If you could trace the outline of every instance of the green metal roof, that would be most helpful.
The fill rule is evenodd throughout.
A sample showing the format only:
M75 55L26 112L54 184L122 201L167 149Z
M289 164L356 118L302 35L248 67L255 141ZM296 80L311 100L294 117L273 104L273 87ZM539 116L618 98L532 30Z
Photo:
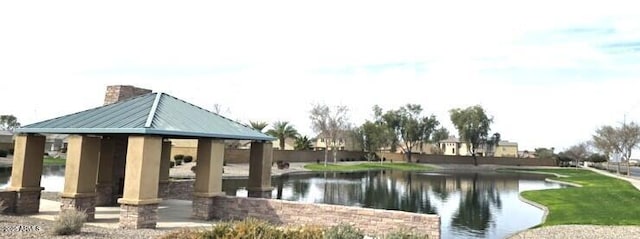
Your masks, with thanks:
M15 130L19 133L46 133L69 134L146 134L179 137L199 137L229 139L260 140L270 141L276 139L249 127L164 93L153 92L123 101L36 123L24 126Z

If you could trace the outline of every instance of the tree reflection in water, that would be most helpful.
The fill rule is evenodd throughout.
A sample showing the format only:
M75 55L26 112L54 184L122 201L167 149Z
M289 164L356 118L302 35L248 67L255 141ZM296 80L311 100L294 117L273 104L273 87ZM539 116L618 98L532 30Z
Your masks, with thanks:
M466 190L460 200L459 206L457 211L452 218L452 225L478 235L484 235L491 222L493 224L492 217L493 213L491 211L492 205L499 210L502 208L502 204L499 192L492 183L483 183L479 182L477 173L473 175L471 187Z
M497 223L498 219L506 217L511 218L523 215L503 215L503 200L510 205L521 204L517 197L519 190L519 179L528 178L544 185L543 177L530 175L524 176L517 174L448 172L434 173L422 173L384 170L386 171L373 171L342 173L334 172L293 174L274 178L272 182L274 189L273 196L283 200L311 202L403 211L441 215L442 223L443 237L486 238L501 237L513 232L512 224L504 231L498 231L502 226ZM236 191L246 186L246 181L236 181L224 180L223 189L230 195L243 195ZM534 215L531 220L519 220L523 230L537 223Z

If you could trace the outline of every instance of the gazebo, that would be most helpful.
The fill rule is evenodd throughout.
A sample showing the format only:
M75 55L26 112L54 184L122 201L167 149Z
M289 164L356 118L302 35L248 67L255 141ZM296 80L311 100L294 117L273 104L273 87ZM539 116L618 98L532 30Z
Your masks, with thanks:
M120 228L155 228L158 218L159 193L166 185L169 178L171 139L197 139L197 162L192 214L194 218L208 220L213 217L213 198L222 194L222 174L224 151L224 139L251 140L249 181L247 188L250 197L270 197L271 187L272 137L241 124L164 93L152 92L111 104L25 126L16 130L15 148L11 182L7 189L12 198L3 197L11 210L19 214L35 214L39 212L40 194L43 189L40 184L43 165L45 137L41 134L69 134L64 189L61 195L61 210L85 210L89 221L95 219L95 206L120 204Z

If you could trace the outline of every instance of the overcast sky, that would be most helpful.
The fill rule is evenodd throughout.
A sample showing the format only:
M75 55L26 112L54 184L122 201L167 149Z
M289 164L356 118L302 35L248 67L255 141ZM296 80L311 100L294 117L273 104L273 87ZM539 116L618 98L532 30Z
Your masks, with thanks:
M349 107L351 121L356 125L372 117L372 105L377 104L387 110L408 103L422 104L426 114L435 114L443 125L456 134L449 120L448 109L481 104L494 118L491 132L500 132L503 139L518 142L521 150L539 147L554 147L561 149L590 138L596 127L609 124L640 120L640 15L633 1L515 1L511 0L455 1L318 1L311 3L300 1L236 1L221 4L185 1L165 2L108 1L101 3L86 1L1 2L0 7L0 114L14 114L23 125L102 105L106 85L128 84L164 92L208 109L219 103L225 109L222 114L241 121L289 121L304 134L313 136L308 113L313 103L343 104Z

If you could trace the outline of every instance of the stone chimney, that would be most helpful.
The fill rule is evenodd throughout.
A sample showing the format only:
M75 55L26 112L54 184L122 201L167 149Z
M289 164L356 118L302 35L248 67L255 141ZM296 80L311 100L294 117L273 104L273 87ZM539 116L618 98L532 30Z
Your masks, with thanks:
M114 103L130 98L152 92L151 90L137 87L129 85L114 85L110 86L107 86L107 88L105 96L104 105L108 105Z

